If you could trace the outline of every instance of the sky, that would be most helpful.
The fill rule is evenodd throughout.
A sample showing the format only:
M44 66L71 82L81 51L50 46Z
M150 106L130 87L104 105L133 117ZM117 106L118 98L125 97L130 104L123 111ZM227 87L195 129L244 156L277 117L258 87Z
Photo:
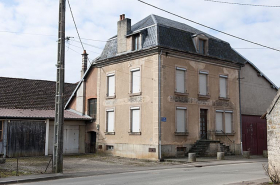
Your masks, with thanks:
M6 77L49 80L56 81L57 48L58 16L59 0L0 0L0 77ZM280 80L279 76L280 70L280 52L268 49L233 38L195 24L148 6L136 0L69 0L79 32L90 60L94 59L100 55L107 39L117 34L117 23L120 14L125 14L134 24L151 14L154 14L184 23L203 31L230 43L231 47L236 49L240 54L253 63L275 84L280 88ZM274 8L216 3L203 0L143 0L147 2L189 19L242 38L268 46L280 50L280 31L279 27L280 23L280 8ZM66 42L65 57L65 82L75 83L79 81L81 77L80 73L82 61L81 55L83 50L79 41L71 15L67 3L66 14L66 36L72 37ZM256 4L280 6L280 0L222 0L233 3Z

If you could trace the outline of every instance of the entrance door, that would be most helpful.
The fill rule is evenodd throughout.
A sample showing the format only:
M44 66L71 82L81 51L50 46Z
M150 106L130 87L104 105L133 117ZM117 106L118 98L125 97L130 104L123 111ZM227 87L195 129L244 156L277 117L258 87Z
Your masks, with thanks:
M207 109L200 109L200 138L203 139L207 139Z
M94 131L90 133L91 138L90 141L90 153L95 153L96 151L96 131L95 133Z

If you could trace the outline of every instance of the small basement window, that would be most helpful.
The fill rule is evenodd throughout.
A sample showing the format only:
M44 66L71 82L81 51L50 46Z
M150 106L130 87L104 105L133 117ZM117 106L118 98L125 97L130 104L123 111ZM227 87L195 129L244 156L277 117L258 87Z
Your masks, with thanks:
M114 146L112 145L106 145L106 150L113 150L114 148Z

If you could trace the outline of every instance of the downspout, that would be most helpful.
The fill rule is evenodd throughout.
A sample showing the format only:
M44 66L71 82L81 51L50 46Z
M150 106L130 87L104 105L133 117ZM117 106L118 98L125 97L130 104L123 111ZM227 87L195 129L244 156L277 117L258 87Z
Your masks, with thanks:
M241 77L241 73L240 75L241 71L241 66L240 69L238 71L238 75L239 91L239 109L240 113L239 111L240 117L240 139L241 143L240 141L241 147L240 145L241 149L241 153L243 156L243 152L242 139L242 121L241 106L241 81L240 83Z
M162 161L161 143L161 60L162 50L161 50L159 55L158 62L158 133L159 131L158 136L159 134L158 139L159 139L158 144L158 155L159 161Z

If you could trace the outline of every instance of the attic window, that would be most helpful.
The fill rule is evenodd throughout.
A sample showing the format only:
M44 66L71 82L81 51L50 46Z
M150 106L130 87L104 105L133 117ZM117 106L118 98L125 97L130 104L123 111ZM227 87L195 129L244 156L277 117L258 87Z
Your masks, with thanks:
M198 52L201 54L205 54L206 48L205 49L206 43L205 45L206 41L202 39L199 39L199 43Z
M191 38L193 38L193 41L195 45L196 50L199 54L206 55L208 54L208 39L205 35L201 34L197 34L199 35L195 35Z
M140 48L140 34L137 34L133 36L133 50L139 50Z

